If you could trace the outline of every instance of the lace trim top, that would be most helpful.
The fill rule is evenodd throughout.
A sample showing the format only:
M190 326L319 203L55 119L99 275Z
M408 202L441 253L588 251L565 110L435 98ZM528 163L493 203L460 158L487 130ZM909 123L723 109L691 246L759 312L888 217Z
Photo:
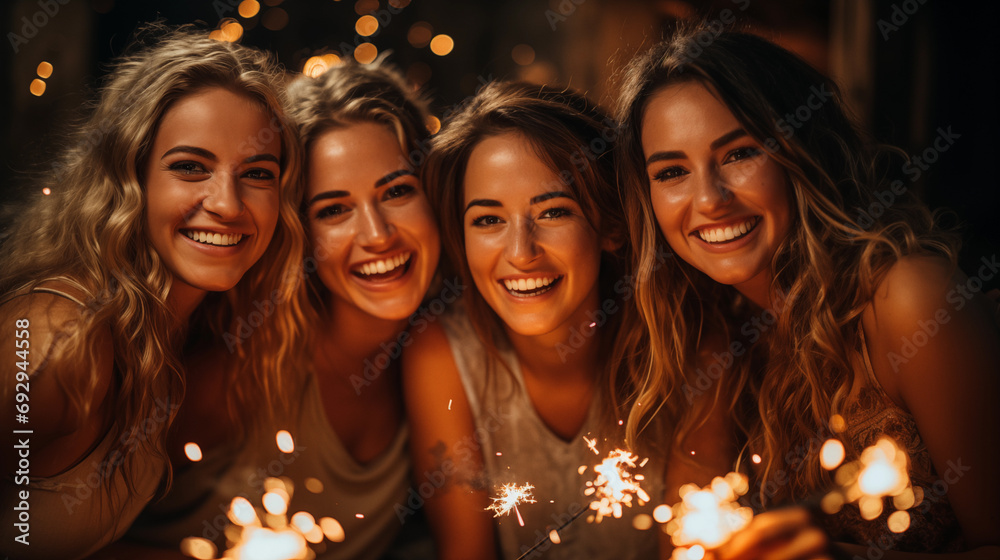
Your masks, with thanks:
M910 552L946 552L964 550L965 546L960 526L947 497L948 483L934 470L928 450L922 441L914 418L894 403L878 382L873 371L863 330L859 327L859 333L863 366L867 381L854 403L845 413L846 429L842 436L848 447L859 451L875 444L883 434L893 438L910 458L910 478L916 494L923 493L923 501L907 510L911 519L909 528L901 533L893 533L888 529L887 518L895 509L890 498L885 499L883 513L878 519L869 521L862 518L856 505L845 506L837 515L825 516L825 526L833 540L877 547L883 550L894 550Z

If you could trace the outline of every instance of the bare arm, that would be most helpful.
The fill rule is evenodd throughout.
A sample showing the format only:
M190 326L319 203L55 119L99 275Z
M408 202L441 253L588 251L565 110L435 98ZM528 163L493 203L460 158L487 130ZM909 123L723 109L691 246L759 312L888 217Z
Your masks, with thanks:
M411 452L413 457L414 479L418 493L422 497L437 545L439 557L444 560L488 560L496 557L494 529L491 517L485 509L489 502L485 489L481 485L483 461L479 443L476 439L474 418L446 337L440 326L432 324L403 355L403 379L408 418L411 429Z

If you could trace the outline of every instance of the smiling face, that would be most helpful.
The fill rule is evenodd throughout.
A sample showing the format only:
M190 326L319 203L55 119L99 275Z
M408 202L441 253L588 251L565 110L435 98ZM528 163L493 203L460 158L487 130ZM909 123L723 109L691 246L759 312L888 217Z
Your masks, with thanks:
M578 327L585 322L585 313L598 307L598 283L602 241L583 213L572 192L546 164L533 153L527 139L517 134L509 133L483 139L470 153L464 180L464 238L469 269L480 294L511 331L528 337L556 331L560 327Z
M440 246L437 226L419 179L407 166L407 161L395 135L384 125L367 121L326 131L315 140L308 155L307 215L309 235L316 256L318 277L333 294L334 304L342 303L352 306L373 317L394 320L404 319L417 310L431 283L438 261Z
M264 253L273 235L278 220L281 143L277 134L260 135L262 130L270 130L270 114L256 101L223 88L209 88L178 99L161 119L145 168L146 226L151 243L173 277L172 294L181 291L194 294L231 289Z
M720 283L732 285L760 305L767 301L770 278L769 266L777 247L789 233L791 220L790 187L784 170L759 143L749 136L728 108L700 82L687 82L665 87L650 98L643 117L641 139L648 174L652 204L659 226L670 246L684 260Z

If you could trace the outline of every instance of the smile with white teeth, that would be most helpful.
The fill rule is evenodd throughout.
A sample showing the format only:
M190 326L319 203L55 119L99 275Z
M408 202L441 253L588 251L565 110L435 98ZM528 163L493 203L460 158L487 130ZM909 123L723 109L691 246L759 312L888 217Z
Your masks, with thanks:
M741 223L721 228L709 228L701 229L696 232L700 239L709 243L723 243L732 241L740 238L752 231L759 221L759 216L754 216Z
M539 295L552 289L553 283L562 278L560 275L555 277L544 277L524 279L503 279L503 284L509 293L516 297L531 297Z
M240 242L244 235L239 233L231 234L223 234L205 231L185 230L184 234L191 239L202 244L218 246L230 246L235 245Z
M412 252L406 252L393 257L365 263L352 269L353 273L364 276L369 276L388 273L408 263L412 255Z

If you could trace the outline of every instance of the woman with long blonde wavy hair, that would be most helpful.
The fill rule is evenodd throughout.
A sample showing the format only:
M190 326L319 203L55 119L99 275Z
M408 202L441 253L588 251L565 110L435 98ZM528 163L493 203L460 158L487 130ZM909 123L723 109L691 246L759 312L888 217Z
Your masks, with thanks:
M755 455L753 503L759 510L810 499L833 483L819 464L819 445L833 435L844 441L849 460L884 434L893 437L909 453L911 479L930 495L939 477L948 476L956 460L971 467L950 489L911 511L911 527L903 536L888 533L885 511L877 521L863 521L854 505L819 521L832 540L906 551L954 551L996 545L998 481L994 474L1000 446L1000 423L992 411L1000 397L1000 337L981 296L965 290L967 279L955 266L957 247L953 236L938 228L927 209L907 199L911 166L896 150L877 145L851 122L836 85L793 54L757 36L697 26L678 32L629 64L617 113L623 129L617 152L622 191L632 243L637 305L646 327L634 333L625 352L638 390L627 428L635 439L652 416L666 417L675 459L669 463L670 486L719 474ZM758 516L753 529L780 519L799 528L796 552L806 555L829 554L824 533L808 526L808 517L792 510ZM740 543L740 551L765 544L762 529ZM656 258L666 247L673 258L660 267Z
M288 401L286 377L290 359L298 355L301 307L296 299L303 234L297 215L301 155L294 129L286 125L281 102L281 74L270 56L254 49L210 39L207 33L150 26L142 32L133 49L116 62L92 111L49 176L39 179L51 194L30 206L2 248L4 266L0 284L3 339L23 350L16 364L3 366L4 431L30 430L11 444L27 448L19 458L4 454L3 552L18 558L79 558L120 537L170 472L166 435L186 391L181 349L215 339L228 345L226 397L216 400L234 414L258 417Z

